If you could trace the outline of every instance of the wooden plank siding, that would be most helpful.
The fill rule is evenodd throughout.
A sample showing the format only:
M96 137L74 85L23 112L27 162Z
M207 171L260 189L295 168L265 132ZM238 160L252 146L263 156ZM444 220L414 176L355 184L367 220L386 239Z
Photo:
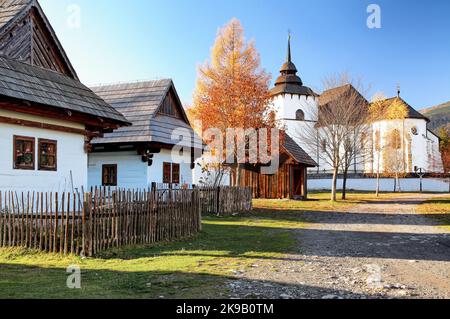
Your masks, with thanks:
M247 169L245 168L241 170L242 177L240 186L244 186L251 187L253 196L254 198L275 199L292 199L296 198L307 199L307 186L306 182L307 178L307 167L301 164L285 163L279 166L280 167L276 174L270 175L264 175L259 172L259 170ZM294 183L294 169L298 169L302 175L297 183ZM299 186L300 191L297 195L295 191Z

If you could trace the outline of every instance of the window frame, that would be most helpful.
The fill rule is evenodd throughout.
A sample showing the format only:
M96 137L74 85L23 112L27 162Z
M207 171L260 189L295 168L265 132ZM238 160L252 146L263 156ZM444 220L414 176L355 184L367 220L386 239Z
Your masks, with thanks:
M118 165L116 164L103 164L102 167L102 177L101 175L102 182L102 186L107 187L113 187L118 186ZM114 181L109 183L105 183L105 178L104 180L105 174L105 169L110 169L112 168L115 170Z
M295 114L295 117L296 121L305 121L305 114L303 110L299 109L298 109Z
M57 162L58 164L57 141L58 140L43 139L39 138L38 141L38 170L41 171L52 171L56 172L58 167ZM42 143L54 144L55 149L54 151L54 155L55 161L54 168L46 167L42 167L41 158L41 144L44 144Z
M167 162L163 162L162 173L162 178L163 184L172 184L179 185L181 182L181 164L177 163ZM175 166L178 170L176 172L177 176L177 180L174 179L174 170ZM169 172L168 179L166 179L166 170Z
M177 163L172 163L172 174L171 180L173 185L174 184L178 185L180 184L181 176L181 165ZM177 182L175 179L175 167L177 167Z
M162 173L162 180L164 184L171 184L172 178L172 163L167 162L163 162ZM168 169L169 174L168 177L168 181L166 178L166 169Z
M14 135L13 138L13 169L16 170L35 170L36 149L36 140L34 137L24 136ZM18 164L17 163L17 140L27 141L32 143L32 166L26 166Z

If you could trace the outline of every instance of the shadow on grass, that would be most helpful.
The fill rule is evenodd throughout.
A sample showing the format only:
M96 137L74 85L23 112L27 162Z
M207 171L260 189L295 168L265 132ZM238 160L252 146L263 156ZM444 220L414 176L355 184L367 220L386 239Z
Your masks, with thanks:
M25 265L0 264L0 268L2 276L0 282L0 298L5 299L19 298L42 299L122 299L130 298L144 299L155 299L159 298L172 299L195 299L199 298L212 299L236 297L245 298L255 298L251 289L250 294L240 295L230 294L228 283L241 279L229 276L180 272L136 271L120 271L87 269L81 268L81 289L68 289L66 283L69 275L64 268L50 268L32 267ZM270 284L271 288L264 288L261 295L256 298L267 298L272 297L279 298L279 294L284 293L296 296L303 292L310 296L321 297L328 294L357 296L359 295L345 290L332 289L305 285L291 284L280 285L269 281L258 281L252 280L252 284L261 288L265 284ZM277 286L276 293L269 290Z

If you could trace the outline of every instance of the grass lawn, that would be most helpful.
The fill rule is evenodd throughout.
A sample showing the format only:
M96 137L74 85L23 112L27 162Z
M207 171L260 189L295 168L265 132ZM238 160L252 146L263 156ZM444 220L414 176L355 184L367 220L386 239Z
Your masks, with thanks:
M202 234L189 241L163 244L153 247L138 247L109 251L100 258L84 259L72 256L66 257L18 248L12 249L0 249L0 298L161 298L201 298L226 297L226 281L233 276L233 271L244 270L254 264L256 259L269 260L273 258L282 258L294 245L294 239L288 229L302 226L299 221L287 221L248 215L247 216L226 218L208 217L204 219ZM69 265L80 265L82 274L82 289L67 289L66 284L67 276L66 269Z
M441 222L444 228L450 231L450 196L441 196L428 200L422 204L418 206L418 212L429 216Z
M257 262L259 264L283 257L295 248L295 239L291 230L304 227L306 222L301 213L305 211L333 211L345 210L364 201L377 201L376 195L369 193L349 193L349 200L331 203L327 193L316 193L310 195L310 200L305 202L277 200L255 200L255 211L239 216L223 218L215 217L204 217L202 234L192 239L181 242L161 244L153 247L131 247L126 249L112 250L97 258L82 259L74 256L65 257L20 248L8 249L0 248L0 298L161 298L200 298L227 297L226 282L233 277L233 271L244 270ZM449 198L431 200L420 207L421 212L436 216L439 211L448 224ZM66 268L71 265L79 265L82 272L82 289L74 290L66 288L67 273ZM398 198L409 194L382 194L379 199Z

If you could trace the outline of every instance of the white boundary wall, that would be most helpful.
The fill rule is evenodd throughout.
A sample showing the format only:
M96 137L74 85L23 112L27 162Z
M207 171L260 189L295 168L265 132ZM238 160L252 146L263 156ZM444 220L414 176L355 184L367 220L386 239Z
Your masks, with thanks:
M372 178L354 178L347 180L347 189L351 190L372 191L376 191L376 179ZM432 192L438 192L449 193L449 180L446 179L423 178L423 191ZM400 179L401 190L408 192L418 192L420 188L420 178L409 178L407 179ZM308 190L331 190L331 179L308 179ZM380 191L391 192L394 190L394 179L386 178L382 178L380 181ZM338 179L338 188L342 189L342 179Z

